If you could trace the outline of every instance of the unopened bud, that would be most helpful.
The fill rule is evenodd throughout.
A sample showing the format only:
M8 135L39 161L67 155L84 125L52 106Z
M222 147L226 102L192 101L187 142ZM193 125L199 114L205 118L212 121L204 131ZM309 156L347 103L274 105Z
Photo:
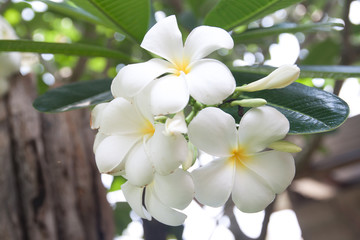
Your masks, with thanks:
M185 120L185 118L183 112L179 112L172 118L168 118L165 123L165 130L164 134L168 136L175 134L187 133L187 126Z
M251 99L245 99L232 101L230 104L232 106L250 107L259 107L264 105L268 103L267 102L265 99L259 98L255 98Z
M278 141L271 143L268 147L268 148L279 151L283 152L294 153L300 152L302 149L300 147L293 143L286 141Z
M293 82L298 78L300 73L300 69L295 65L283 65L272 72L267 76L263 78L244 86L238 87L237 88L238 91L245 91L250 92L263 90L270 89L274 89L283 88L289 85Z

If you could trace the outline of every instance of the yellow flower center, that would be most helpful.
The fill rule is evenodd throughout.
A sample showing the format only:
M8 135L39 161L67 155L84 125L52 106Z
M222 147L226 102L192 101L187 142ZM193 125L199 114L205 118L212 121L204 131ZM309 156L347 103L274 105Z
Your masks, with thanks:
M236 163L235 164L240 167L245 167L244 162L245 161L246 161L251 157L246 153L245 149L240 146L239 146L236 148L232 149L231 153L231 157L229 157L229 162L232 164Z
M185 73L183 74L188 74L190 72L189 61L185 59L183 59L183 61L179 63L176 63L175 66L175 72L174 74L178 76L180 76L181 72Z
M147 119L144 125L141 130L142 135L144 136L148 135L153 136L153 135L155 131L155 129L152 123L148 120Z

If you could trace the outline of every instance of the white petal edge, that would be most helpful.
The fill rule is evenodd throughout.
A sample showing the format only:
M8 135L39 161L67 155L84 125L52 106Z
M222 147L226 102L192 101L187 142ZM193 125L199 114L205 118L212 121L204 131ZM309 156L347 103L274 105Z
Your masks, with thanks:
M128 182L126 182L121 186L121 190L123 191L124 196L126 200L129 204L132 209L136 214L142 218L149 220L151 220L151 217L144 208L142 204L142 197L144 188L138 187L133 185Z
M289 122L284 115L274 108L266 106L262 106L264 107L253 108L246 112L241 120L239 124L239 144L246 148L248 152L253 153L258 152L266 148L272 142L280 140L284 138L288 132L290 127Z
M153 188L159 200L166 205L174 208L183 210L189 205L192 200L194 196L194 184L192 179L189 173L181 169L176 169L173 173L165 176L160 175L156 174L154 178L154 184Z
M154 170L152 165L145 151L144 143L139 142L130 152L126 159L125 166L125 171L126 175L125 176L131 184L139 187L143 187L152 182L154 174Z
M202 103L210 105L220 103L234 92L236 85L235 80L232 74L226 65L216 60L210 59L203 59L196 62L190 66L190 71L186 76L186 80L189 87L190 95L195 99Z
M254 155L249 159L243 163L244 165L259 176L264 179L271 188L274 193L280 193L284 191L291 183L294 177L295 173L295 165L293 156L289 153L274 151L268 151L260 153Z
M167 114L176 113L183 110L187 104L189 100L189 90L184 77L183 74L179 76L173 75L167 75L155 80L149 88L150 94L150 102L153 115L163 115Z
M111 92L114 97L120 97L131 98L135 96L141 92L149 83L159 76L169 71L170 64L164 60L155 58L150 60L146 62L140 63L130 64L122 68L116 76L113 81L111 85Z
M216 50L223 48L228 49L232 49L234 45L233 39L231 37L229 33L222 29L217 27L205 26L199 26L191 31L186 40L184 47L184 55L189 58L190 62L196 61L205 57Z
M178 60L182 59L183 53L183 48L182 35L179 29L177 24L176 17L172 15L161 20L157 23L146 33L142 42L141 47L157 55L166 59L174 64Z
M105 173L112 174L116 172L112 171L119 166L123 166L125 157L128 153L133 147L140 139L136 137L122 136L109 136L105 138L98 144L95 155L96 163L98 168L101 173Z
M158 198L155 193L152 185L150 185L146 188L145 197L145 205L148 212L158 221L171 226L177 226L182 225L186 218L186 215L180 212L175 210L170 207L163 204Z
M90 125L92 129L98 129L100 126L101 121L102 117L102 113L104 109L108 106L109 103L101 103L97 105L96 105L92 111L91 112Z
M208 107L200 111L194 119L190 123L188 127L188 133L189 139L196 147L205 152L211 155L219 157L224 157L231 156L231 152L237 145L237 135L235 122L234 118L230 115L217 108L212 107Z
M179 134L167 136L163 133L165 128L163 124L156 124L155 127L155 132L146 145L149 158L153 165L157 173L164 175L169 174L179 167L187 158L188 150L188 145L186 140L183 135Z
M243 212L250 213L258 212L265 209L275 198L275 194L267 184L256 174L251 171L245 167L241 166L237 166L235 174L235 178L234 185L232 191L232 199L235 204L237 208Z
M191 174L194 182L195 190L195 198L201 203L213 207L219 207L223 205L228 199L232 190L234 182L234 176L235 166L229 162L227 158L221 158L215 160L204 166L194 170Z
M95 137L93 146L93 150L94 154L96 154L96 150L98 146L105 138L109 136L109 135L104 134L100 132L98 132Z

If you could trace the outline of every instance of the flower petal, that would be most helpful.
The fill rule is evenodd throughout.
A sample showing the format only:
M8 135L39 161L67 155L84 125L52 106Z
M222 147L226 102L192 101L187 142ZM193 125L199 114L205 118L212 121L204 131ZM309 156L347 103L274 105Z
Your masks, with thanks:
M217 27L205 26L201 26L192 30L186 40L184 48L184 55L190 58L190 62L196 61L205 57L216 50L223 48L228 49L232 49L234 45L233 39L231 37L229 33L222 29Z
M196 117L191 121L188 127L188 135L191 142L197 147L203 151L209 154L220 157L230 156L233 148L237 146L236 126L234 118L230 115L217 108L212 107L208 107L200 111Z
M142 90L152 81L159 76L169 71L170 64L164 60L155 58L150 60L146 62L140 63L130 64L122 68L114 79L111 85L111 92L114 97L121 97L130 98L136 96Z
M155 132L148 142L147 146L147 150L151 161L157 173L164 175L169 174L179 167L187 158L188 151L188 147L187 142L182 134L176 134L169 136L164 135L165 126L162 124L156 124L155 127Z
M253 108L246 112L240 122L239 127L239 144L246 148L248 152L258 152L264 149L271 143L278 140L283 139L289 130L289 122L284 115L274 108L266 106L262 106L264 107Z
M295 167L294 160L293 156L289 153L274 151L268 151L259 153L252 156L248 161L243 161L245 166L265 180L266 182L271 188L274 193L280 193L284 191L290 184L294 177L295 173Z
M109 103L101 103L97 105L96 105L92 111L91 110L91 114L90 125L92 129L98 129L100 126L101 121L102 117L102 113L104 109L108 106Z
M95 155L96 151L96 150L98 146L105 138L109 136L109 135L104 134L100 132L98 132L95 137L94 143L93 146L93 151Z
M147 210L154 218L163 223L172 226L178 226L182 224L185 220L186 219L186 215L171 208L165 205L160 201L156 195L155 191L154 193L153 185L149 185L146 189L145 198L145 205Z
M144 188L135 186L131 184L128 181L121 186L121 191L122 189L125 198L134 212L139 216L148 220L151 220L151 217L144 208L142 204L142 197Z
M187 104L189 100L189 91L185 80L183 74L179 76L173 75L168 75L161 78L155 80L149 88L150 94L150 102L152 111L154 115L162 115L179 112L183 110Z
M101 173L105 173L112 174L117 173L123 171L124 167L124 159L130 150L140 139L136 137L122 136L108 136L101 141L98 145L95 155L96 163L98 168Z
M226 202L229 197L233 187L234 181L234 176L235 166L229 163L227 158L221 158L215 160L204 166L194 170L191 174L192 175L195 187L195 198L201 203L213 207L217 207L222 206Z
M247 168L243 166L237 166L235 176L235 180L234 185L232 191L232 199L238 209L244 212L249 213L257 212L263 210L273 201L275 197L275 193L271 189L259 176Z
M175 63L177 59L182 59L183 52L183 48L182 35L179 29L177 24L176 17L172 15L161 20L152 27L146 34L141 44L141 47L159 56L164 58L173 63Z
M125 175L129 182L134 185L140 187L142 187L152 182L153 178L154 172L153 166L151 164L145 151L144 144L140 141L131 151L127 157L126 159L125 166Z
M142 136L143 129L149 125L149 119L146 119L136 107L136 105L131 103L123 98L116 98L112 100L102 112L102 117L100 125L99 131L108 134L124 134L131 135Z
M226 65L216 60L210 59L202 59L191 65L191 70L186 76L186 80L189 87L190 93L191 96L200 102L208 105L220 103L226 98L234 92L236 86L234 77Z
M170 207L181 209L185 209L189 205L192 200L194 196L194 185L191 177L189 173L181 169L175 169L174 173L164 176L155 173L154 182L154 191L161 202Z

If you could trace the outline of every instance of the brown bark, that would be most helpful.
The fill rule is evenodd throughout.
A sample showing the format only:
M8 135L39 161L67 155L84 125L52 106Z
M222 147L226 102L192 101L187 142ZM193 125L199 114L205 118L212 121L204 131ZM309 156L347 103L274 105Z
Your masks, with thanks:
M11 81L11 87L7 96L0 100L0 239L9 240L17 239L32 240L52 239L56 240L69 239L81 240L86 239L94 240L99 239L113 239L114 233L112 211L105 197L106 191L101 183L99 174L96 168L92 150L94 134L89 127L89 112L84 110L57 114L41 114L34 110L31 104L35 96L34 84L32 76L15 76Z

